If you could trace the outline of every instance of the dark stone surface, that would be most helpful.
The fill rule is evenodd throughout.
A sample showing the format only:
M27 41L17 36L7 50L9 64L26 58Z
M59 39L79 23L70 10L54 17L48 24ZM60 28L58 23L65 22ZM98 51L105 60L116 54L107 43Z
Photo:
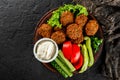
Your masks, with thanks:
M33 48L33 38L34 30L38 21L45 13L51 9L55 8L66 3L71 3L72 0L0 0L0 80L64 80L64 78L61 76L54 73L47 69L39 62L34 58L32 50ZM101 56L95 65L84 73L75 75L71 78L65 79L67 80L105 80L105 78L101 73L101 69L104 59L104 51Z

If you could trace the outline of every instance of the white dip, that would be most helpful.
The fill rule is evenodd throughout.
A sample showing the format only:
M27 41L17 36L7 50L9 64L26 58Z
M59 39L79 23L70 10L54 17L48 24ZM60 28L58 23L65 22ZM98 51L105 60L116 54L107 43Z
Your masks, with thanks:
M40 42L42 43L38 44L37 51L37 57L44 60L48 60L52 58L54 56L55 52L55 47L54 43L53 43L50 41L43 41L45 42Z

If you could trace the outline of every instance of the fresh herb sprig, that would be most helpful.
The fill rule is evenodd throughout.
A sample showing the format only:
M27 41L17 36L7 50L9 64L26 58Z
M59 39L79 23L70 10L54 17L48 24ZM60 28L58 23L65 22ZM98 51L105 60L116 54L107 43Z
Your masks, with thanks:
M100 45L103 41L104 40L97 38L99 37L92 36L94 37L91 37L92 44L91 44L93 49L95 53L98 51Z

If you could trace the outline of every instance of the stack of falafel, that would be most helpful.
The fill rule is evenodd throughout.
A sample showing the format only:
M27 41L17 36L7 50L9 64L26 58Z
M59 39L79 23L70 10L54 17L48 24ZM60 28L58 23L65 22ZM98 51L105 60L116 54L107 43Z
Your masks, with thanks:
M79 44L83 42L84 38L85 35L90 36L91 36L95 35L99 27L99 26L96 20L89 20L88 17L83 14L76 16L71 12L69 11L65 11L61 14L60 19L60 23L62 24L62 28L60 29L59 27L55 26L54 28L48 24L45 23L39 26L38 30L38 34L42 37L50 38L54 40L57 44L62 44L64 41L69 40L73 43ZM82 33L85 32L85 34Z

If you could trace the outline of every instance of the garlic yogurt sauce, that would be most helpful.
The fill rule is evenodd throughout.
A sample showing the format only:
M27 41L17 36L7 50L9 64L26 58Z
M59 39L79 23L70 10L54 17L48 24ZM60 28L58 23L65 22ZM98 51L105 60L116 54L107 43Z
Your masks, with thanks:
M44 60L48 60L52 58L55 53L55 47L54 43L53 43L50 41L45 41L43 42L42 42L38 45L37 50L37 54L38 58L40 58Z
M57 57L58 53L58 47L56 43L56 42L51 39L47 38L43 38L41 39L35 43L34 48L34 54L37 59L42 62L47 63L52 61Z

